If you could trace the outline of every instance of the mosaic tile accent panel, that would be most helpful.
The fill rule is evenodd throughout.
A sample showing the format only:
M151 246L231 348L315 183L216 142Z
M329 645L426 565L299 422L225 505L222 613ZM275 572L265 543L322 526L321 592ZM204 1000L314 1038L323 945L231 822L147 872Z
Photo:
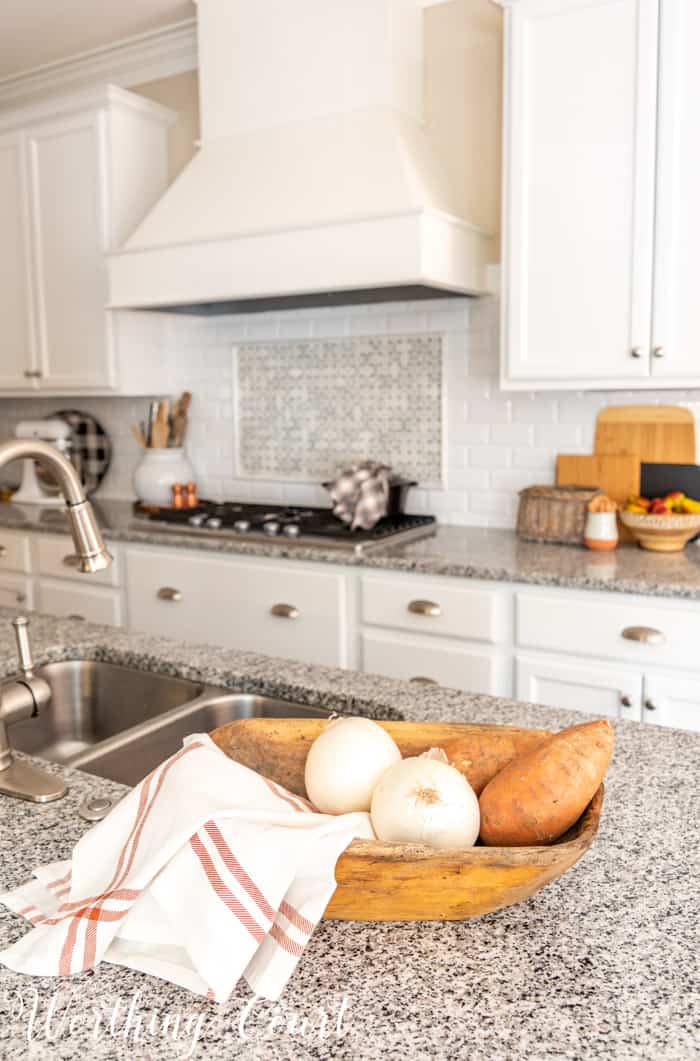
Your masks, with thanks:
M316 482L330 477L354 461L370 458L386 462L398 473L413 478L423 485L437 485L443 482L443 394L442 337L436 333L242 344L235 349L234 379L236 396L237 474L248 477Z

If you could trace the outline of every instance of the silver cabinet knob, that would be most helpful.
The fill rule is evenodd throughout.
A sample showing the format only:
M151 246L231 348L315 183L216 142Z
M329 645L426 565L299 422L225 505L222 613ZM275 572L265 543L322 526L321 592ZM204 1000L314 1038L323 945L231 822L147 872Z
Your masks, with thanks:
M414 676L408 680L413 683L429 685L438 686L439 682L436 680L429 677L423 676Z
M27 595L22 592L18 592L15 599L17 604L21 605L27 602Z
M630 351L630 356L635 359L639 359L643 356L641 347L633 347Z
M2 545L0 545L0 558L4 557L6 556L8 551L6 546Z
M665 348L662 346L655 346L652 351L653 357L658 358L656 359L661 359L665 357Z
M632 702L631 698L627 695L620 695L620 703L622 707L629 708L632 706Z
M647 711L653 711L657 710L657 705L649 698L647 698L644 703L644 706Z
M441 606L433 601L419 599L411 601L408 605L408 611L413 614L429 617L439 617L441 614Z
M665 635L660 631L654 628L643 626L631 626L622 630L621 635L624 639L652 645L663 644L666 640Z
M270 614L275 617L287 619L297 619L300 614L299 609L295 606L284 603L277 603L272 606L270 610Z
M182 599L182 592L173 587L161 587L157 592L157 599L167 602L180 602Z

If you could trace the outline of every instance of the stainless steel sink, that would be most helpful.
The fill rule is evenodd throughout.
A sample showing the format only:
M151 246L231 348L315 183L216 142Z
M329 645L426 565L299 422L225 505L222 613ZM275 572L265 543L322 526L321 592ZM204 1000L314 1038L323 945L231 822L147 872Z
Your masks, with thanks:
M12 743L15 749L58 763L74 766L98 776L133 785L181 746L183 737L191 733L209 731L229 721L252 717L326 717L330 712L277 699L230 692L216 687L109 663L76 660L50 664L36 671L51 685L52 699L49 708L37 717L13 724Z
M193 701L202 694L204 686L184 679L156 674L103 662L85 661L65 661L47 665L36 672L50 684L52 695L50 707L37 717L15 724L12 729L13 748L60 763L71 763L82 753L96 745L144 722Z
M291 718L310 717L328 717L329 712L277 699L212 689L193 705L175 712L173 717L157 719L140 727L138 733L124 735L124 742L111 741L79 757L74 764L87 772L127 784L134 785L166 758L181 748L183 738L190 734L207 732L230 721L255 717Z

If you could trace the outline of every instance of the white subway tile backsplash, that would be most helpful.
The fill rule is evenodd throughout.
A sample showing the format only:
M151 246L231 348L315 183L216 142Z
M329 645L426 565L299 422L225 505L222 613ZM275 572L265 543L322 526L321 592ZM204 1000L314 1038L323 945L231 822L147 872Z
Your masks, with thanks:
M509 526L515 522L518 490L537 481L552 482L557 452L591 452L596 412L607 404L639 404L636 392L560 392L507 394L500 390L498 380L498 301L494 299L454 299L205 318L189 318L166 314L119 314L120 344L128 360L130 377L138 376L156 397L188 388L193 394L188 450L197 474L202 495L327 506L329 497L320 485L244 479L235 475L232 381L232 348L238 343L252 341L340 338L352 336L410 335L427 331L442 334L446 402L445 439L446 489L412 489L408 506L415 512L434 512L442 521L481 526ZM104 496L131 497L131 473L141 454L131 436L131 425L145 416L148 398L0 399L0 438L10 437L19 419L43 416L63 407L83 408L99 418L113 440L114 460L102 490ZM698 392L645 392L644 403L697 402Z

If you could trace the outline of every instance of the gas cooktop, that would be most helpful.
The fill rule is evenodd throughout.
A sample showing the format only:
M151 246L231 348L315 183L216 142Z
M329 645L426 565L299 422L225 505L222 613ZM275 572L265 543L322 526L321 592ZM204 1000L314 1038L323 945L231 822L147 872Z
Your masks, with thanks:
M281 540L288 544L324 546L361 554L384 545L402 543L432 534L436 528L435 517L403 514L389 515L378 522L371 531L352 530L333 514L330 509L228 502L221 503L203 501L194 509L163 509L144 517L174 532L206 537L229 538L239 537L251 541Z

